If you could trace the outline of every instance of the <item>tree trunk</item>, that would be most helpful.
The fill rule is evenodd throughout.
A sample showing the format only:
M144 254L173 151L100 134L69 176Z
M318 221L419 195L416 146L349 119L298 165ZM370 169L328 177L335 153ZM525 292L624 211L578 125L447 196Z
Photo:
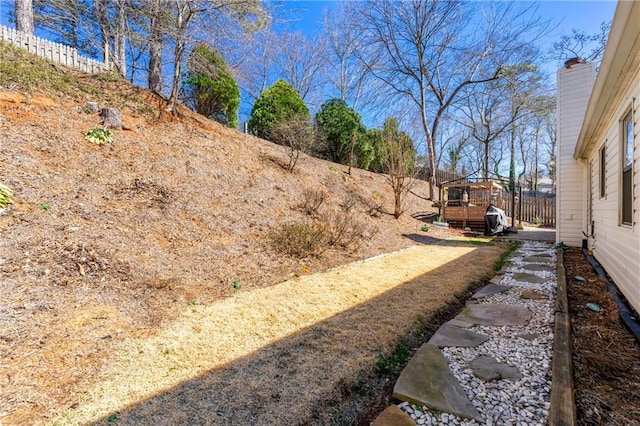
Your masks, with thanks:
M118 130L122 130L122 118L119 110L115 108L102 108L100 115L103 120L103 127L108 128L112 128Z
M153 0L151 7L151 28L149 40L149 60L148 83L148 88L154 92L159 94L162 90L162 69L161 65L162 61L162 56L163 44L161 7L160 0Z
M94 12L100 28L101 34L101 38L103 50L103 60L108 66L110 59L111 61L109 52L110 46L110 41L109 37L110 29L108 18L108 13L107 9L106 0L95 0L94 5Z
M485 140L487 141L484 141L484 162L483 179L488 182L489 178L489 141Z
M170 97L168 101L167 112L171 112L172 114L176 114L176 106L179 92L181 72L182 59L186 43L186 27L188 24L188 17L185 16L185 9L189 6L181 3L176 6L178 7L174 54L174 68L172 85Z
M19 31L33 35L34 31L34 20L33 11L32 0L15 0L15 11L16 27L17 31Z
M115 26L114 39L114 61L119 73L122 77L126 77L126 16L127 0L119 0L117 3L117 21Z

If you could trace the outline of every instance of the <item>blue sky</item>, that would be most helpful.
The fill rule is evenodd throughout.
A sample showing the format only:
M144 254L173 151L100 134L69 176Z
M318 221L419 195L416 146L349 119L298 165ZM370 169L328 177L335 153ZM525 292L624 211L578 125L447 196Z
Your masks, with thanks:
M591 33L597 32L601 22L612 20L617 2L613 0L599 1L571 0L573 1L540 1L539 6L539 15L544 19L549 19L556 28L551 31L545 40L547 45L558 39L560 35L570 33L573 27ZM300 30L309 35L322 31L323 10L334 8L338 2L319 0L315 1L305 0L301 1L293 0L286 0L282 2L284 9L292 14L286 25L290 30ZM0 0L0 23L10 26L7 15L9 11L13 9L13 0Z
M582 30L588 33L597 33L602 22L612 20L617 2L613 0L599 1L571 0L573 1L543 1L539 2L538 14L542 19L551 21L553 28L542 42L549 47L552 42L557 41L562 34L570 34L573 28ZM288 29L304 31L308 36L322 31L323 10L335 7L337 1L309 0L298 1L297 0L284 1L284 9L290 11L295 18L286 24ZM555 68L557 64L549 64L549 68Z
M552 41L558 38L561 34L570 32L572 28L578 28L590 33L597 31L601 22L611 20L615 11L616 1L611 0L605 1L592 1L576 0L572 1L540 1L539 6L539 13L543 18L550 19L559 26L549 34L548 39ZM332 8L338 3L334 1L305 1L288 0L283 2L284 8L294 13L295 18L287 24L290 30L301 30L310 35L322 29L323 10ZM0 23L8 25L7 13L13 9L13 0L0 0Z
M613 0L603 1L576 0L572 1L540 1L539 6L540 16L553 20L559 27L549 35L555 37L574 28L581 28L588 32L592 32L598 29L601 22L612 19L617 2ZM309 34L322 29L321 23L323 15L323 10L333 8L337 3L336 1L312 0L306 0L300 1L290 0L284 2L286 9L296 10L299 19L289 24L289 28L302 30Z

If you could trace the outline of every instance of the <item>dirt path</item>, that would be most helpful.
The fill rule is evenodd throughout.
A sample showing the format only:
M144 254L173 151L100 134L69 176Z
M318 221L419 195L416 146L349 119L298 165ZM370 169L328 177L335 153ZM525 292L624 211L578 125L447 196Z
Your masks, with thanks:
M120 347L116 362L100 375L89 380L85 391L59 421L64 424L101 420L130 424L146 419L162 424L198 423L269 424L295 424L311 421L325 421L333 415L326 406L339 398L340 387L354 383L373 365L381 354L388 354L417 321L451 300L471 283L489 275L504 246L499 244L481 245L458 241L446 241L436 245L422 245L362 262L354 263L322 273L296 278L271 287L244 292L208 305L193 305L171 324L153 337L128 340Z

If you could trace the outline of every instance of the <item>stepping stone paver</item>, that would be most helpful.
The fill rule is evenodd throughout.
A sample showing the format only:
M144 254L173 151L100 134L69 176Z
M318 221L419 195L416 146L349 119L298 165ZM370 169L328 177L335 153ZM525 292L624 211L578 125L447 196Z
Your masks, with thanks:
M546 257L535 255L537 256L530 256L523 258L524 263L525 262L534 263L547 264L551 264L555 262L550 257Z
M488 382L503 379L515 381L523 377L517 368L508 365L504 363L499 363L494 357L483 355L478 357L471 362L470 366L476 376L481 379Z
M512 276L514 280L520 282L524 282L536 284L541 284L545 282L545 279L533 274L525 273L516 273Z
M538 338L540 334L536 333L525 333L527 334L523 334L515 335L516 338L521 338L528 341L532 341Z
M448 324L443 324L436 332L427 343L440 347L476 347L488 340L488 336L478 333L473 332L467 329Z
M520 297L521 299L530 300L544 300L548 299L548 296L542 293L537 292L532 290L525 290L521 293Z
M447 324L463 328L469 328L475 325L475 324L468 322L460 320L453 318L455 319L450 320L446 323L444 324Z
M526 325L531 317L531 311L523 307L505 304L477 304L468 306L455 318L463 321L472 322L476 324L487 325L505 326Z
M496 276L492 278L489 282L489 283L499 285L502 280L503 276L501 274L500 276Z
M415 423L411 417L397 406L395 405L391 405L384 410L375 420L372 424L372 426L415 426Z
M546 249L543 251L537 251L535 252L535 256L540 257L548 258L552 258L553 256L552 254L548 253Z
M503 292L511 288L511 286L500 285L496 283L490 283L476 292L475 294L471 296L471 299L478 299L490 296L499 293Z
M402 372L394 387L393 397L410 403L429 407L436 410L457 415L463 418L474 419L483 423L483 418L470 401L459 383L448 367L447 361L436 345L424 344L413 356Z
M550 272L555 270L555 269L552 265L546 264L528 263L530 264L524 264L520 267L523 269L533 271L541 271Z

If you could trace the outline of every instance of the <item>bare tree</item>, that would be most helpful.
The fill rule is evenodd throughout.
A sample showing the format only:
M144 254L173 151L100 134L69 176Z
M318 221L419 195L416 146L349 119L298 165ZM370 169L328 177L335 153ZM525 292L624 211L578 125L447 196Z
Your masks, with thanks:
M175 0L168 3L171 9L171 17L166 33L173 41L173 52L174 68L171 87L171 92L168 100L167 111L175 113L179 93L184 55L189 43L197 40L196 34L199 32L192 28L197 23L201 23L208 28L204 32L219 28L220 20L229 25L238 25L248 30L261 27L266 21L265 11L260 5L259 0Z
M595 33L589 34L582 30L573 28L570 35L565 34L561 36L559 40L553 43L547 53L547 57L554 60L563 61L575 57L580 57L587 61L592 61L600 64L606 46L609 32L611 28L611 21L605 21L601 23L599 30Z
M478 142L483 147L482 166L482 179L489 180L491 146L494 141L510 132L515 124L527 116L536 113L538 106L535 101L543 92L542 77L536 66L530 63L524 63L517 65L505 66L500 78L471 88L464 98L464 103L460 109L464 118L460 123L468 128L472 138Z
M375 57L369 54L364 33L359 26L360 3L354 2L342 2L335 9L325 12L324 23L324 28L326 35L325 59L327 63L327 81L338 93L338 97L354 108L358 107L360 101L365 94L368 82L371 76L367 69L374 67Z
M70 1L66 0L33 0L35 25L40 29L46 31L53 40L70 46L90 56L96 56L102 52L104 46L100 39L100 29L95 18L93 4L87 0Z
M394 210L393 214L396 219L402 215L407 207L406 200L406 196L416 184L415 175L415 159L416 151L411 140L406 133L399 130L398 123L396 119L387 119L383 128L380 134L384 148L384 154L383 169L385 173L385 178L390 186L394 195Z
M243 88L251 99L255 100L272 82L276 62L277 50L277 35L272 32L269 28L265 28L250 35L246 42L246 46L252 46L252 50L246 55L240 58L236 67L238 70L238 79L242 84Z
M126 77L127 71L127 57L126 48L129 35L128 20L132 10L131 4L131 0L96 0L94 5L95 13L100 29L104 48L113 52L113 62L118 72L122 77ZM105 57L109 54L105 51Z
M276 62L278 66L280 74L299 94L302 99L308 102L308 96L313 89L317 88L319 77L323 70L324 66L324 40L317 38L310 40L301 32L295 32L291 33L286 31L281 33L277 39L277 49Z
M148 7L150 18L149 49L148 88L156 93L161 93L162 89L162 63L163 41L163 4L162 0L151 0Z
M544 120L544 131L547 143L545 146L545 152L549 159L548 163L546 163L547 172L555 189L556 177L556 145L557 141L556 136L556 118L554 105L551 106L549 114L545 115Z
M16 30L30 34L34 34L34 20L32 0L15 0L14 4L15 10Z
M480 11L481 4L435 0L417 0L402 2L386 1L369 1L362 13L368 35L368 43L376 48L381 60L377 68L370 70L393 94L411 102L420 118L422 125L431 171L436 169L438 129L443 117L465 87L484 83L499 78L506 59L512 51L522 48L526 43L520 40L527 31L529 36L538 23L523 18L529 12L516 9L512 3L491 3L488 10ZM431 173L429 182L431 198L435 197L435 173ZM486 12L481 19L474 18L474 13Z

